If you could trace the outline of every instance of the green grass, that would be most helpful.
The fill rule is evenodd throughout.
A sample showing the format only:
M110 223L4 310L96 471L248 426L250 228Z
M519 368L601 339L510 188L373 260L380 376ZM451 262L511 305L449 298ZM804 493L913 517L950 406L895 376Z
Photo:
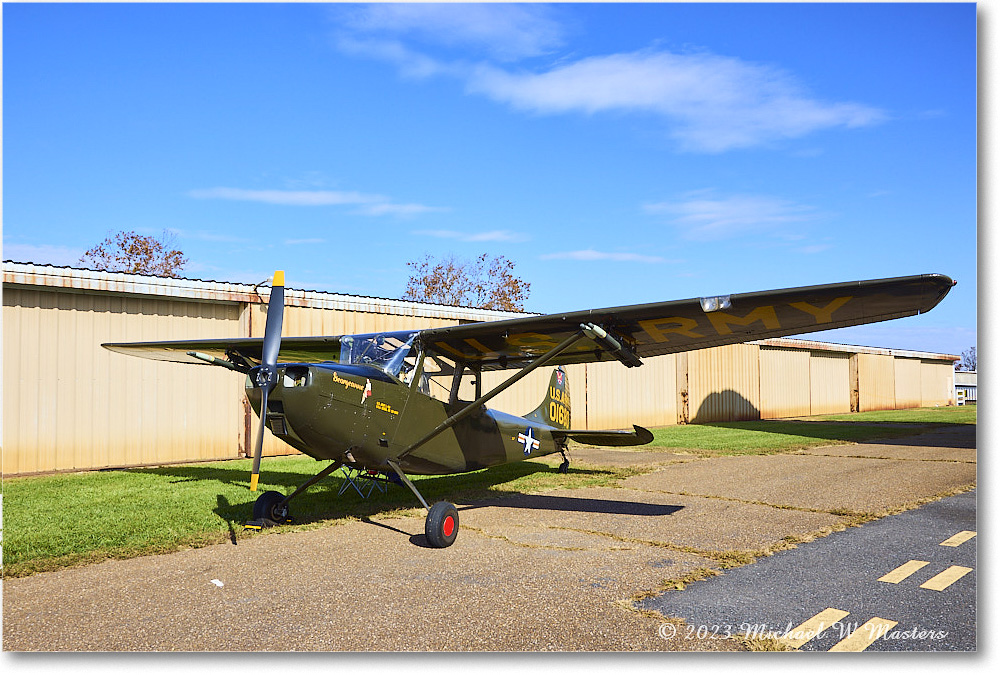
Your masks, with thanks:
M251 518L253 502L257 495L271 489L287 494L326 465L304 456L264 458L258 494L249 491L250 460L169 466L149 469L104 471L6 479L4 483L5 528L3 534L4 576L19 576L112 558L127 558L237 540L250 535L241 525ZM413 477L414 482L429 502L445 499L457 502L565 487L586 487L612 484L629 473L621 470L573 469L566 475L555 473L549 465L536 462L522 462L476 472L448 477ZM403 486L389 485L385 494L376 493L366 501L351 489L339 496L340 473L315 485L291 504L295 524L281 529L305 529L329 525L350 517L362 517L420 506L411 492Z
M976 425L976 406L962 407L928 408L819 416L799 419L712 423L665 427L653 430L654 440L644 449L671 448L686 450L702 456L780 453L798 449L841 443L859 442L904 437L948 425Z
M19 576L112 558L125 558L237 540L248 535L241 525L250 518L255 494L248 491L250 460L5 479L3 485L5 520L3 536L4 575ZM896 411L793 420L724 423L655 429L652 447L684 448L700 454L764 454L835 442L867 440L907 435L948 424L976 424L976 407ZM569 475L557 474L550 465L531 460L462 475L413 478L429 503L442 499L458 502L554 489L614 485L635 471L626 469L571 468ZM306 529L333 525L344 520L416 508L417 502L407 488L390 485L386 494L363 500L351 490L338 497L339 479L331 476L294 500L292 507L295 523L278 530ZM305 456L264 458L259 491L277 490L287 494L325 465Z

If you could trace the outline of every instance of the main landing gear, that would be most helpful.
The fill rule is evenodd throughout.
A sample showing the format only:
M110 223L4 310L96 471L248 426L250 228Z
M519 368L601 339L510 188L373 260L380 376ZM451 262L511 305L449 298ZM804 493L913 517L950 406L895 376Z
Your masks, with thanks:
M386 461L404 483L414 494L428 512L425 522L425 536L428 543L434 548L444 548L452 545L457 537L459 525L459 515L455 506L451 503L442 501L430 506L413 484L403 472L395 460Z
M394 460L389 460L388 464L401 480L414 494L428 512L425 522L425 536L428 543L434 548L444 548L453 544L457 537L459 526L459 515L455 506L448 502L442 501L430 506ZM253 509L253 519L245 524L244 528L258 530L291 521L288 504L292 499L317 482L342 466L342 462L336 461L300 486L290 495L286 497L277 491L266 491L255 501Z

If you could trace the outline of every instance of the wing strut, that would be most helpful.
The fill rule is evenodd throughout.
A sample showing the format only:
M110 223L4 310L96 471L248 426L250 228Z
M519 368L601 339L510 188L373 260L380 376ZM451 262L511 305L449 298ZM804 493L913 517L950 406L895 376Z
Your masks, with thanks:
M532 371L542 366L580 340L586 337L582 329L577 331L552 349L522 368L515 374L447 419L419 440L409 446L395 458L396 463L433 438L454 425L459 421L480 408L488 401L501 393L526 376Z

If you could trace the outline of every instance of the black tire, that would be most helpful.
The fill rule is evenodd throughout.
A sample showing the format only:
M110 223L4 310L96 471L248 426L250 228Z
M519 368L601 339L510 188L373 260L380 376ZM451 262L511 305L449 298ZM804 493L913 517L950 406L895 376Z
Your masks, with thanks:
M459 515L455 506L447 502L438 502L431 506L425 522L425 535L428 542L433 548L444 548L450 546L457 537L459 526Z
M565 460L558 466L558 472L562 474L567 474L569 469L569 460Z
M268 520L278 523L282 523L288 520L288 505L278 508L280 503L285 499L284 495L276 491L267 491L260 495L253 505L253 520Z

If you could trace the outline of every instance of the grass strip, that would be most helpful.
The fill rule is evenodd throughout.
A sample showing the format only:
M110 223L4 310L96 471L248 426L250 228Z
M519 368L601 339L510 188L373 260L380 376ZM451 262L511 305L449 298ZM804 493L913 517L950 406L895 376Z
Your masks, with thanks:
M721 422L664 427L653 430L654 440L640 449L649 450L672 448L685 450L699 456L774 454L812 447L906 437L948 426L976 424L976 406L930 408L818 416L798 419L760 420L737 422Z

